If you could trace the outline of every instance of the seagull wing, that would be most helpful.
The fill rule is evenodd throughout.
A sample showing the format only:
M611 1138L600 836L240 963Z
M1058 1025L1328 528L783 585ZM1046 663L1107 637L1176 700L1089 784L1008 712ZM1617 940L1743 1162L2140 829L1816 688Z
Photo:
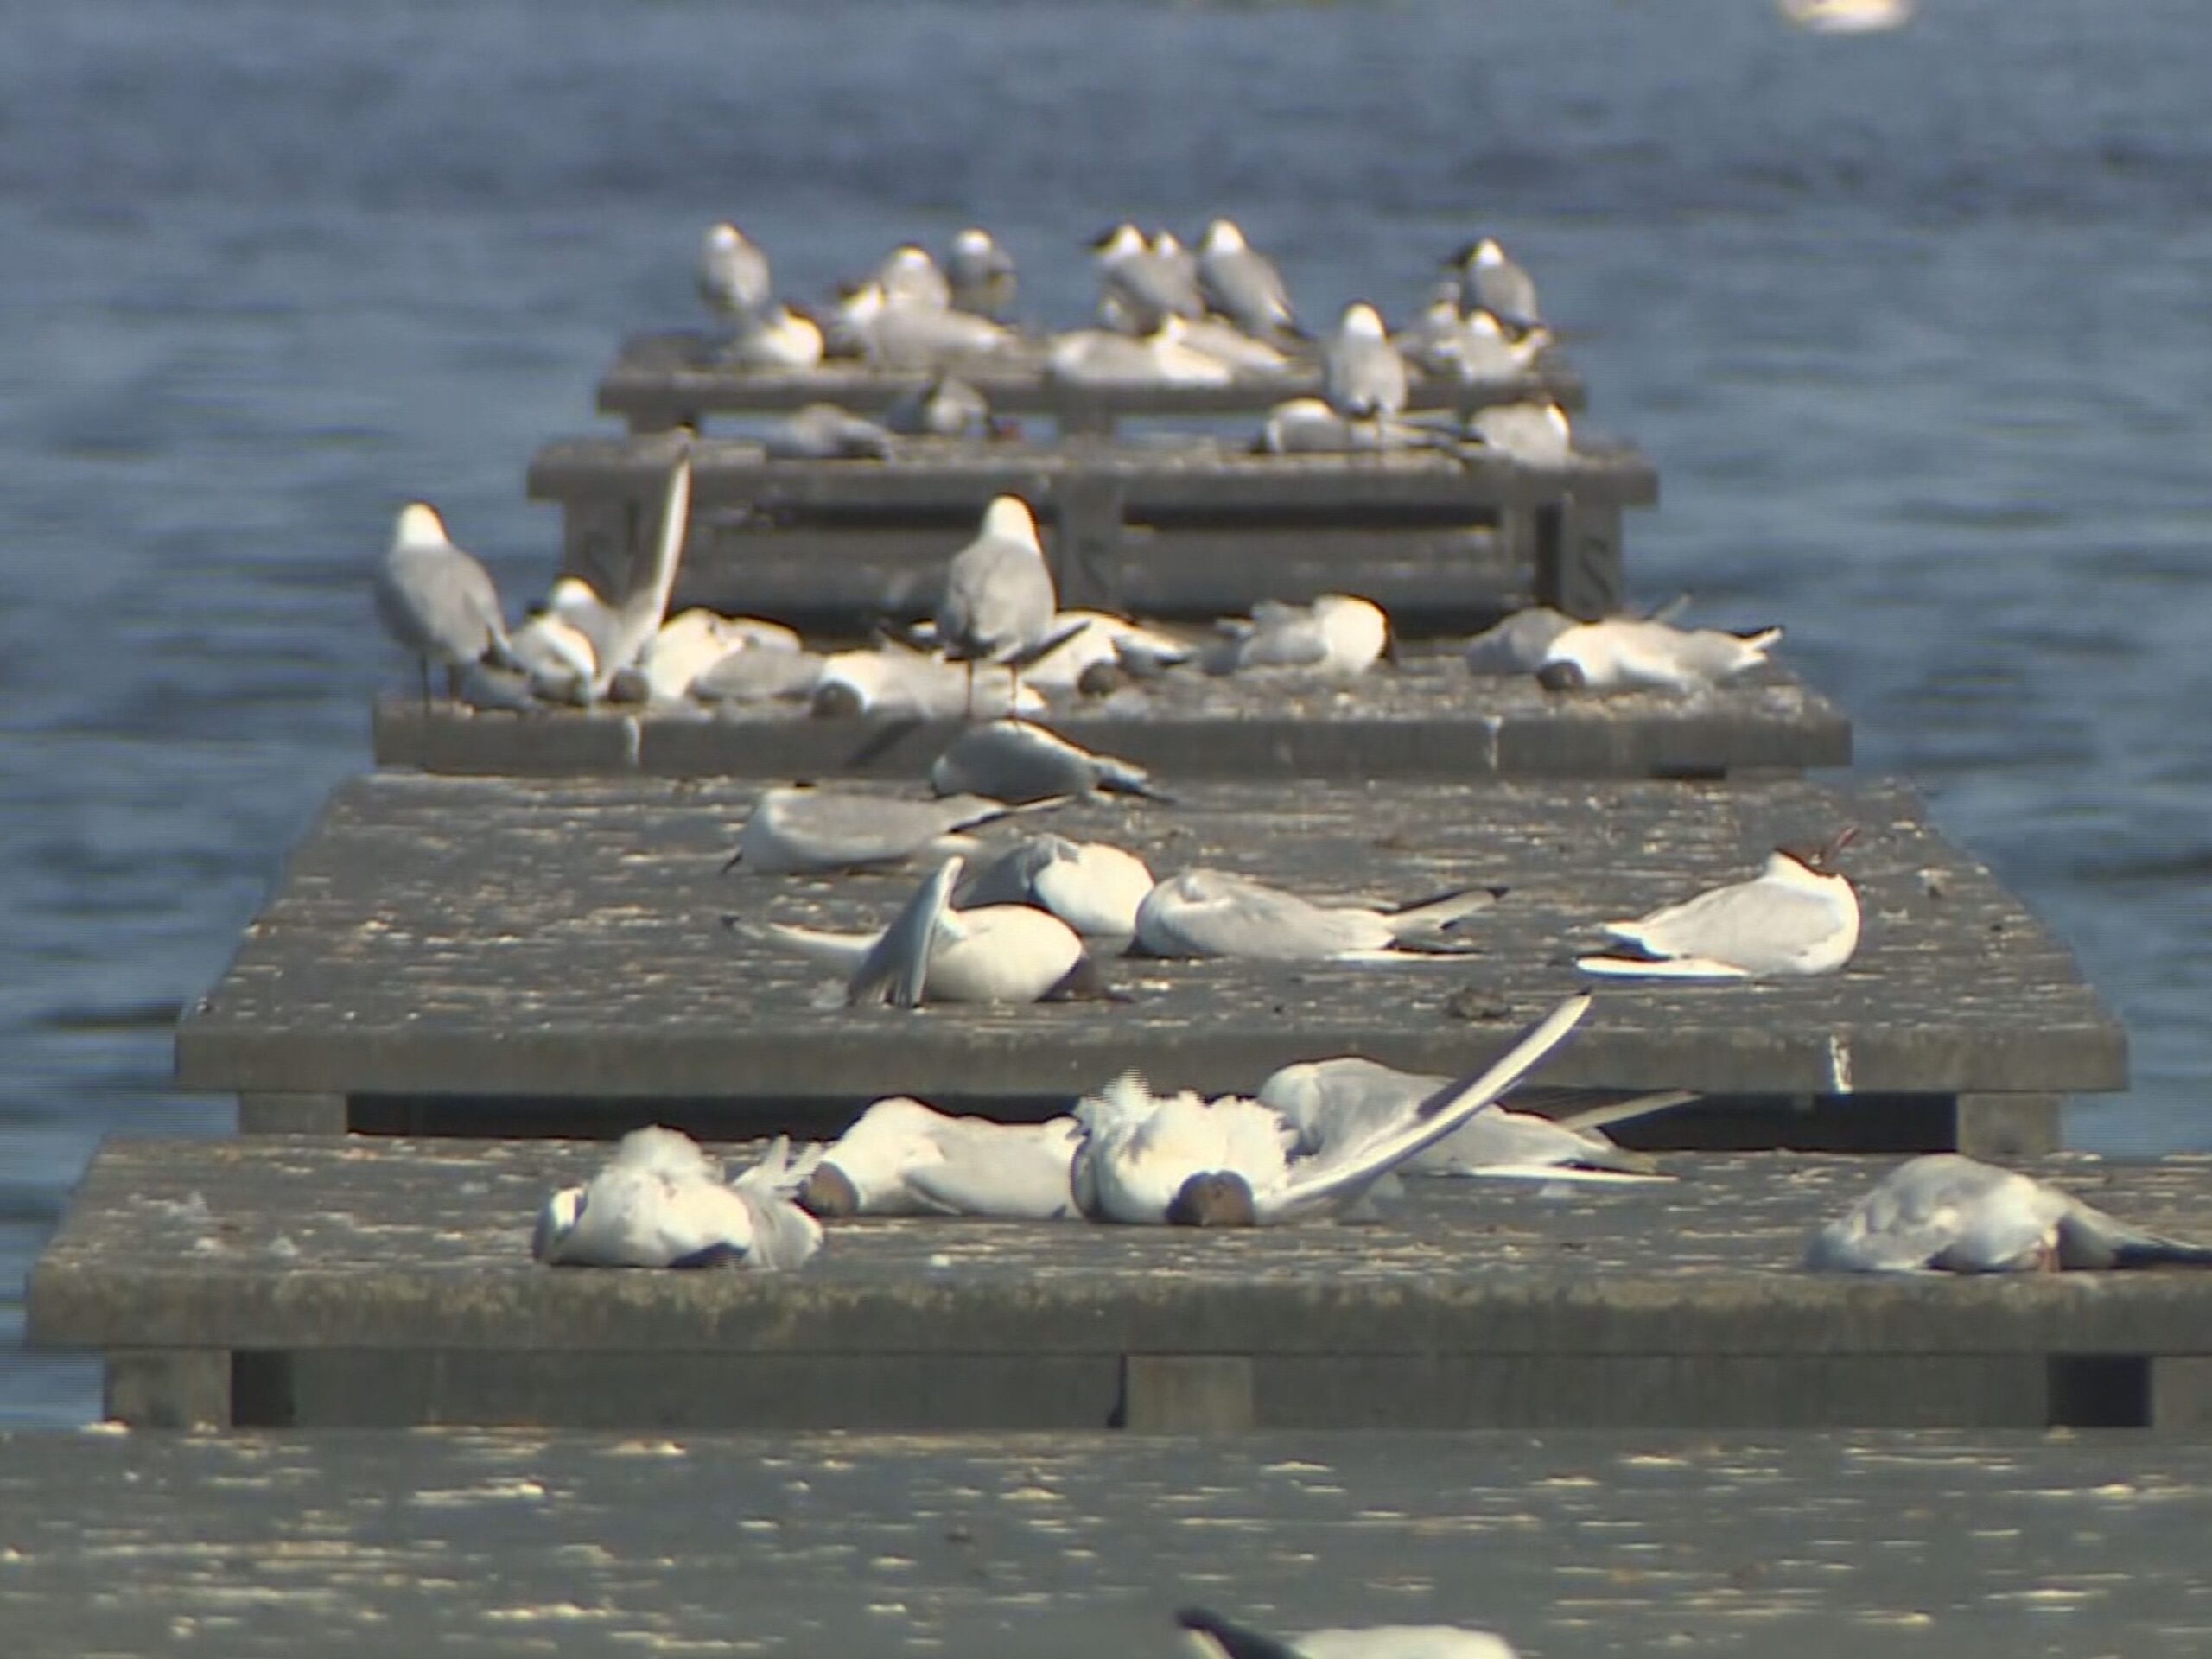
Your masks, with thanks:
M848 1007L883 1000L887 991L893 1006L913 1010L920 1006L926 981L929 959L940 925L947 914L950 893L965 862L957 855L949 858L931 873L850 976L845 990Z

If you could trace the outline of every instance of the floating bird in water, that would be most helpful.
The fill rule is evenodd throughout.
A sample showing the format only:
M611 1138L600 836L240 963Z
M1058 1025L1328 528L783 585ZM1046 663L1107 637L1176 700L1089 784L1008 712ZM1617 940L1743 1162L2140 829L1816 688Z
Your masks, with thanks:
M1045 700L1026 679L1019 685L1001 686L995 678L974 686L966 665L891 639L866 650L833 653L824 662L813 694L812 714L821 718L851 718L863 715L938 719L1039 713L1045 709Z
M1200 1644L1210 1659L1516 1659L1515 1651L1504 1640L1490 1633L1441 1625L1395 1625L1325 1629L1280 1638L1233 1622L1202 1607L1187 1607L1176 1613L1177 1624Z
M1497 239L1486 238L1465 245L1452 256L1459 270L1463 313L1486 312L1516 336L1539 327L1541 321L1535 283L1527 272L1508 257Z
M1102 793L1131 795L1170 804L1173 798L1152 783L1147 771L1134 763L1090 751L1031 721L1008 718L967 726L932 765L930 773L931 786L942 795L976 795L1018 804Z
M1376 429L1402 413L1408 397L1408 375L1405 363L1389 340L1380 314L1370 305L1357 302L1345 308L1335 335L1328 341L1324 353L1324 395L1331 408L1344 418Z
M1127 1223L1230 1226L1294 1222L1338 1213L1366 1195L1384 1176L1457 1129L1542 1062L1586 1014L1591 999L1584 994L1568 998L1522 1033L1493 1065L1408 1105L1364 1141L1322 1157L1296 1157L1297 1132L1277 1111L1257 1102L1228 1096L1211 1102L1190 1093L1156 1098L1132 1076L1079 1103L1076 1115L1086 1132L1074 1160L1073 1185L1078 1205L1092 1219Z
M1779 626L1741 635L1708 629L1684 630L1653 619L1612 617L1560 630L1549 641L1535 670L1539 682L1550 690L1656 690L1688 693L1725 682L1766 663L1769 651L1783 635Z
M1891 1170L1844 1215L1821 1226L1808 1243L1806 1266L1826 1271L1989 1273L2212 1266L2212 1249L2137 1229L2044 1182L1955 1154L1936 1154L1914 1158Z
M846 975L845 1001L851 1007L888 1001L894 1007L913 1010L926 1003L1029 1003L1052 998L1099 994L1096 971L1079 938L1058 918L1027 905L1001 905L955 912L949 899L965 863L963 857L950 856L925 879L899 914L880 934L833 932L782 925L759 925L733 915L723 919L733 931L794 952Z
M909 1097L877 1100L821 1155L798 1192L798 1203L823 1220L868 1216L953 1215L1005 1219L1058 1219L1076 1215L1070 1167L1081 1130L1073 1118L1063 1116L1041 1123L1005 1123L978 1117L947 1116Z
M1576 964L1586 972L1607 976L1741 979L1821 975L1836 971L1849 961L1859 939L1861 910L1850 878L1834 868L1834 861L1855 838L1855 826L1847 826L1824 846L1799 849L1778 849L1769 855L1758 877L1705 892L1687 901L1653 911L1640 918L1604 924L1603 931L1643 954L1636 956L1611 953L1580 957Z
M953 308L1003 323L1010 321L1017 290L1017 273L1013 258L984 228L971 226L962 230L952 240L945 266Z
M962 851L973 843L945 840L961 832L1029 809L972 796L916 800L824 787L789 786L767 789L761 796L741 833L736 849L723 867L725 872L741 865L750 874L816 874L895 865L927 850Z
M723 222L710 226L703 238L696 275L697 289L703 302L715 315L743 321L764 311L771 301L772 288L770 268L765 253L733 224Z
M438 513L418 501L404 507L397 517L394 537L375 573L374 598L378 616L388 634L418 661L423 707L430 702L429 670L433 661L448 670L448 689L455 671L483 662L516 669L493 579L480 563L450 541Z
M1281 274L1272 261L1250 248L1238 225L1224 217L1209 223L1198 251L1196 273L1202 296L1210 308L1251 335L1262 339L1279 334L1297 334L1294 313Z
M1230 957L1263 961L1396 961L1464 954L1472 947L1449 930L1495 904L1505 888L1473 887L1392 910L1349 904L1323 905L1234 874L1198 868L1160 882L1138 909L1135 943L1136 953L1171 958Z
M1011 696L1015 696L1022 659L1047 649L1058 607L1052 574L1044 557L1035 522L1028 505L1015 496L1001 495L988 503L977 536L950 559L934 620L937 637L950 658L967 663L971 690L975 664L979 661L1007 666Z
M588 1183L556 1192L543 1207L533 1238L533 1255L547 1265L620 1268L735 1268L757 1271L800 1267L820 1249L820 1226L786 1196L795 1182L786 1141L779 1137L762 1160L729 1182L687 1135L656 1126L625 1135L613 1157Z
M953 900L957 908L970 909L994 904L1029 904L1057 916L1083 938L1126 941L1135 933L1137 911L1155 884L1151 871L1136 855L1107 843L1077 842L1050 833L1026 836L973 866L955 892Z
M1649 1179L1655 1167L1649 1157L1617 1146L1599 1130L1576 1128L1538 1113L1513 1109L1503 1102L1486 1106L1454 1133L1433 1144L1403 1166L1408 1173L1477 1176L1554 1177L1583 1172L1616 1178ZM1260 1088L1258 1100L1280 1112L1299 1132L1299 1151L1309 1157L1363 1143L1413 1103L1432 1096L1451 1081L1448 1077L1404 1072L1362 1058L1345 1057L1287 1065L1272 1074ZM1615 1120L1672 1108L1694 1096L1669 1090L1616 1109Z
M1346 594L1320 595L1306 607L1266 600L1254 605L1249 619L1220 624L1230 636L1200 654L1200 665L1208 674L1223 675L1266 669L1292 669L1324 678L1348 681L1362 674L1391 650L1388 615L1371 601Z

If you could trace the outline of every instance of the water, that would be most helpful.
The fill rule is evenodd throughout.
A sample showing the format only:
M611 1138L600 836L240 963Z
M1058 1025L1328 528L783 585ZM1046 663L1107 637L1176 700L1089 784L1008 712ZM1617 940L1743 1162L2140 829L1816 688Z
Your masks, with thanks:
M9 921L0 953L0 1422L79 1421L97 1408L90 1367L21 1355L16 1284L101 1135L225 1132L229 1106L165 1090L175 1006L207 985L330 784L366 763L366 700L404 671L371 623L363 578L402 499L431 498L518 603L549 576L556 525L520 496L522 467L542 439L588 424L591 386L623 330L690 319L689 264L702 224L734 215L772 250L786 290L814 295L909 235L939 244L971 218L998 230L1052 320L1071 321L1090 291L1081 242L1123 213L1195 229L1221 209L1277 251L1311 315L1363 294L1405 315L1443 250L1491 229L1534 270L1594 390L1594 422L1641 442L1660 465L1665 505L1630 521L1631 577L1648 597L1694 589L1707 619L1790 624L1789 657L1857 715L1863 765L1917 779L1936 814L2066 937L2133 1033L2134 1091L2073 1109L2069 1138L2107 1151L2210 1147L2212 759L2194 718L2212 695L2202 379L2212 355L2212 118L2202 94L2202 0L1940 0L1897 35L1819 41L1782 29L1763 0L1478 0L1314 7L565 0L390 0L372 8L83 0L11 13L0 73L0 512L16 581L0 619L0 805Z

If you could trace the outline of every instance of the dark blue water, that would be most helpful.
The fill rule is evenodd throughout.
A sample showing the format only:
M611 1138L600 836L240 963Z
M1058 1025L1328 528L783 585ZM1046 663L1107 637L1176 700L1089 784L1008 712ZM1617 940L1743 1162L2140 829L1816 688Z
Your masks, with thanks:
M1364 294L1402 316L1443 250L1490 229L1533 267L1595 391L1594 423L1640 441L1661 466L1665 505L1630 524L1631 575L1651 597L1689 588L1712 620L1789 623L1791 658L1856 714L1864 764L1918 779L1942 825L1993 863L2070 943L2134 1035L2134 1092L2074 1109L2069 1138L2104 1150L2212 1147L2212 757L2202 713L2212 704L2212 450L2202 410L2212 353L2212 18L2200 0L1930 0L1913 28L1867 40L1795 35L1759 0L1475 0L1332 6L385 0L374 7L78 0L9 10L0 84L0 521L12 581L0 618L0 804L8 923L0 944L0 1422L79 1420L97 1406L90 1368L22 1357L14 1287L101 1135L224 1132L229 1106L165 1091L174 1007L207 984L330 783L366 763L366 698L400 670L372 627L363 581L400 500L430 498L517 597L541 589L553 561L553 515L521 499L521 471L537 442L588 423L590 388L621 331L690 317L689 264L702 224L733 215L772 250L785 289L811 295L901 240L988 222L1015 251L1047 321L1072 321L1089 295L1082 239L1124 213L1186 227L1227 210L1281 256L1309 314Z

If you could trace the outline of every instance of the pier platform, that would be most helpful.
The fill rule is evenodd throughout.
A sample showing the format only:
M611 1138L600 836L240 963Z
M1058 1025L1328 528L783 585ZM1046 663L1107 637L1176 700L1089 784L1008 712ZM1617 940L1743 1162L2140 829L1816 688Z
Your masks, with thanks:
M1012 1112L1052 1108L1134 1066L1161 1085L1246 1090L1289 1061L1356 1052L1408 1069L1459 1073L1500 1052L1511 1033L1579 982L1572 956L1599 943L1594 926L1756 872L1768 849L1859 828L1848 862L1866 917L1857 958L1838 976L1756 983L1614 982L1541 1080L1621 1090L1690 1089L1713 1097L1643 1126L1670 1144L2037 1151L2056 1145L2059 1095L2125 1087L2126 1038L2059 944L1979 864L1936 836L1904 787L1661 783L1274 784L1161 779L1179 804L1099 799L1024 816L1021 825L1126 846L1162 875L1201 864L1233 870L1315 896L1410 899L1478 883L1510 891L1471 925L1489 944L1480 954L1388 964L1107 961L1105 980L1128 1000L990 1008L845 1009L821 969L730 934L724 913L832 928L882 927L919 880L914 870L819 879L721 873L756 790L719 780L461 779L385 772L340 785L218 984L188 1009L176 1039L180 1084L238 1094L246 1128L612 1132L656 1117L728 1134L835 1124L859 1102L894 1092Z
M1001 493L1022 496L1037 513L1063 604L1151 617L1207 619L1243 611L1258 596L1301 601L1327 591L1354 592L1381 605L1404 626L1472 631L1533 601L1586 618L1620 608L1623 511L1656 503L1658 480L1650 462L1628 447L1595 448L1545 465L1516 461L1482 448L1335 455L1262 455L1186 435L1171 445L1077 439L1052 447L918 439L900 442L889 460L772 461L759 443L721 437L693 441L692 518L674 602L780 617L810 632L849 632L884 615L926 613L946 560L972 537L985 504ZM529 496L562 508L563 569L606 593L628 592L631 562L656 529L676 437L559 440L539 451L528 471Z
M816 1259L790 1273L563 1270L532 1262L529 1237L543 1198L604 1161L601 1142L262 1137L222 1141L110 1141L98 1155L28 1287L29 1340L105 1357L107 1414L146 1426L386 1427L459 1422L590 1427L1156 1430L2143 1426L2202 1430L2212 1415L2212 1274L2186 1271L1978 1276L1811 1274L1797 1265L1810 1230L1859 1198L1885 1166L1861 1157L1688 1154L1661 1160L1677 1181L1599 1185L1414 1177L1380 1219L1237 1231L930 1218L833 1224ZM2212 1237L2212 1163L2202 1158L2128 1165L2063 1155L2021 1166L2134 1223L2183 1236Z
M1837 705L1774 665L1694 696L1647 690L1618 695L1547 692L1529 677L1474 676L1454 649L1409 651L1398 668L1381 664L1349 686L1272 673L1211 678L1188 669L1098 698L1074 697L1039 719L1069 740L1174 778L1328 779L1631 778L1713 779L1751 773L1780 775L1850 764L1852 726ZM516 715L392 694L374 706L373 747L376 763L448 773L538 776L638 773L664 777L918 779L960 733L961 721L892 714L817 719L803 703L533 709Z
M634 433L652 433L683 424L702 429L715 417L791 411L825 402L873 418L930 385L929 374L880 371L856 362L832 360L810 372L769 372L746 370L729 361L715 340L698 331L644 332L626 338L597 388L599 411L625 420ZM1321 394L1321 378L1316 359L1297 359L1281 375L1247 374L1222 387L1084 384L1047 375L1043 341L1030 341L994 367L975 365L957 376L984 395L995 416L1049 419L1061 436L1109 433L1119 423L1143 419L1194 420L1246 418L1255 429L1275 403ZM1572 411L1583 406L1586 389L1580 378L1555 348L1541 355L1531 372L1506 378L1466 381L1410 372L1408 406L1414 411L1452 409L1465 414L1489 405L1549 398Z
M1529 1659L1682 1650L1745 1659L1859 1659L1876 1650L1989 1659L2183 1654L2202 1638L2209 1614L2196 1551L2212 1507L2212 1448L2169 1440L2069 1433L1693 1435L1658 1433L1189 1437L1001 1436L986 1445L904 1435L577 1435L441 1429L410 1434L61 1435L0 1438L0 1510L15 1518L0 1555L0 1612L15 1659L166 1651L196 1637L240 1659L435 1650L458 1659L543 1654L958 1654L965 1659L1173 1659L1189 1651L1171 1624L1175 1608L1197 1603L1276 1631L1382 1623L1455 1623L1505 1636Z

